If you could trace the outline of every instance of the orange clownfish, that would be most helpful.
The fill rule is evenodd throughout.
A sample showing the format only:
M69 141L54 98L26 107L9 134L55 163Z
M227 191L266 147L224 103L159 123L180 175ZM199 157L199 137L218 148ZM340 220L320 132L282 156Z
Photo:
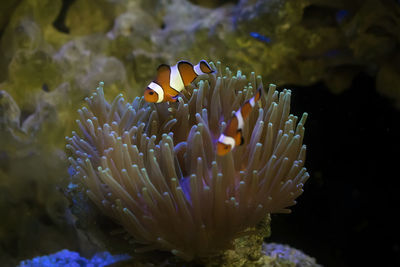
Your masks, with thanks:
M233 149L237 145L241 145L245 142L242 135L242 131L244 124L244 120L247 119L252 110L256 103L261 97L262 90L263 89L259 88L255 96L245 102L239 110L235 112L232 118L228 123L224 131L220 136L217 142L217 153L219 156L223 156Z
M176 102L179 94L186 86L193 82L194 79L199 75L205 74L209 74L214 72L209 65L205 60L201 60L197 65L193 66L190 62L184 61L180 61L175 65L171 67L171 66L164 64L160 65L157 70L157 76L155 80L149 84L145 90L144 95L144 99L148 102L158 103L167 101L172 102Z

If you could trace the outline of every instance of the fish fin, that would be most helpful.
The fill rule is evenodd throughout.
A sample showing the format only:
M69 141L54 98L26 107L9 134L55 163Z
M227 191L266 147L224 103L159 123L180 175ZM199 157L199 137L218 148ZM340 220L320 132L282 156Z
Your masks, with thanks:
M172 99L176 100L174 101L177 102L179 101L179 97L181 97L181 95L179 94L175 95L177 96L172 96Z
M176 96L173 96L169 94L164 94L164 99L165 99L170 102L177 102L179 95L178 93Z
M163 70L165 68L170 69L170 66L166 64L161 64L157 67L157 71Z
M262 94L262 90L261 86L259 87L258 87L255 99L256 102L260 99Z
M239 129L238 131L240 135L240 144L238 145L243 145L244 143L244 139L242 131L242 129Z
M244 139L242 135L242 131L240 128L239 131L238 129L235 137L235 141L236 145L242 145L244 143Z
M197 75L194 71L193 66L190 62L186 61L180 61L176 64L178 65L178 69L180 73L182 80L185 86L186 86L193 82L193 81L197 76Z
M169 86L170 74L171 73L170 66L165 64L161 64L157 69L157 76L156 81L163 89L167 87L165 86Z
M214 71L205 60L202 60L199 62L201 71L208 74L213 73Z

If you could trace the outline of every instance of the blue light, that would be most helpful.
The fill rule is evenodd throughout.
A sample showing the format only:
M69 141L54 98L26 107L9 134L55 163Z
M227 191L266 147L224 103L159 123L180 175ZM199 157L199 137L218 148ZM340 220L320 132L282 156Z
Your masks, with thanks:
M68 189L72 190L77 188L78 186L78 185L71 183L69 183L68 188Z
M76 172L76 170L71 166L68 167L68 172L70 176L74 176Z
M72 267L79 267L83 266L88 267L101 267L109 265L120 261L124 261L130 259L130 255L114 255L114 256L107 252L101 252L94 255L91 259L87 259L79 255L79 253L71 251L65 249L56 253L50 255L44 256L35 257L34 259L20 262L19 267L64 267L68 266Z
M271 41L272 40L268 37L260 34L256 32L250 32L250 36L259 40L266 43L270 43Z
M342 10L337 11L336 16L336 20L339 24L343 22L344 18L345 20L347 16L348 18L349 12L349 11L344 9Z

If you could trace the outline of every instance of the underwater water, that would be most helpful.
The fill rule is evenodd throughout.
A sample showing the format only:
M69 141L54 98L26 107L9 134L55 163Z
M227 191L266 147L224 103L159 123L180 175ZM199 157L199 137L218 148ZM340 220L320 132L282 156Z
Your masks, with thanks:
M400 90L400 5L398 1L371 1L205 0L99 0L17 0L0 2L0 266L282 266L400 266L400 222L396 215L400 198L397 167L399 146ZM168 73L179 60L186 60L194 65L167 75L175 84L163 81L162 63ZM166 102L148 103L152 98L143 99L146 88L154 89L158 96L164 93ZM174 98L174 87L181 79L185 86ZM232 144L227 153L219 151L227 144ZM260 87L262 92L259 100L254 98ZM205 60L210 69L200 65L200 60Z
M396 226L398 221L391 215L399 200L399 196L396 191L397 183L395 179L395 157L384 155L393 155L398 147L397 137L400 130L396 121L399 111L393 107L393 102L376 93L375 78L361 72L353 81L352 87L341 95L332 95L323 85L318 84L308 88L300 87L295 92L300 108L313 100L314 105L310 106L310 113L316 116L308 122L318 128L306 137L310 142L308 157L313 168L315 183L311 183L304 189L313 193L303 195L299 200L307 202L286 218L272 217L272 227L276 231L270 238L275 242L298 242L291 237L297 235L302 238L301 247L312 255L321 255L318 259L324 258L327 266L351 266L355 265L372 266L397 266L399 258L398 249L399 232ZM287 226L296 224L293 228Z

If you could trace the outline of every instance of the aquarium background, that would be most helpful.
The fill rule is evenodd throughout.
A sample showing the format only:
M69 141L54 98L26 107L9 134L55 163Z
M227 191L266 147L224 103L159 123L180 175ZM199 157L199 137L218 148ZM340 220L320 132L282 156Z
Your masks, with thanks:
M398 174L400 83L400 5L398 1L336 1L310 0L306 1L264 0L221 1L157 0L144 1L100 0L21 0L0 2L0 258L1 266L15 266L22 260L53 253L65 249L76 251L89 258L98 250L76 230L75 220L69 208L71 203L63 194L69 183L68 163L65 148L65 137L75 130L76 111L102 80L106 85L105 96L110 100L121 92L128 100L141 95L146 85L153 79L156 68L160 63L175 64L179 59L220 61L234 70L262 75L264 83L273 83L292 90L292 114L310 113L304 141L308 148L306 165L311 177L291 214L272 214L272 236L265 241L286 244L303 251L325 266L398 266L400 262L399 220L396 216L399 200Z

